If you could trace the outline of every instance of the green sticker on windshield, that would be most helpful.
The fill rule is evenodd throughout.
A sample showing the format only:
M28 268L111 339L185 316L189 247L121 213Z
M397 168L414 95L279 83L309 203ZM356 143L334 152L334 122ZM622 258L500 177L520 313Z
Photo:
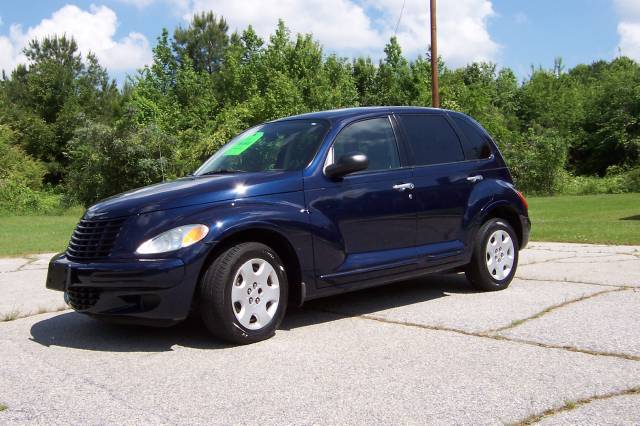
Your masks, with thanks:
M242 153L250 147L256 142L261 139L264 133L262 132L257 132L247 136L242 139L236 143L231 147L223 154L226 156L236 156Z

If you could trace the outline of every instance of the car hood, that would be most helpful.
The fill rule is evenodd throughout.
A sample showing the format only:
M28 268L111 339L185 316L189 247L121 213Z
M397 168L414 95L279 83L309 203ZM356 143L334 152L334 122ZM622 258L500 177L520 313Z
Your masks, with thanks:
M288 172L245 173L181 178L173 181L144 187L113 196L99 202L88 209L85 215L86 219L104 219L120 217L162 210L250 197L302 190L302 172Z

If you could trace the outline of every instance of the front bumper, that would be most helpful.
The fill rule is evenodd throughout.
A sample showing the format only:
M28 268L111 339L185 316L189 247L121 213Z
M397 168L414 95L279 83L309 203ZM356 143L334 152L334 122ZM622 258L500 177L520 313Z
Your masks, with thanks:
M46 288L65 292L65 301L76 311L98 317L106 317L123 322L157 325L169 325L179 322L188 316L197 280L182 260L177 258L165 259L137 259L122 261L83 263L74 262L61 253L53 257L49 264Z

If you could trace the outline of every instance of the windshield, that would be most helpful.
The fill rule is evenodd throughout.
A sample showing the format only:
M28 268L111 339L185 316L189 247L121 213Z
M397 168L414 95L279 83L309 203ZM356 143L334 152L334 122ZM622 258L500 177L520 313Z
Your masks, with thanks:
M263 124L249 129L233 139L221 148L194 173L195 176L229 173L301 170L311 161L329 127L327 122L320 120L290 120Z

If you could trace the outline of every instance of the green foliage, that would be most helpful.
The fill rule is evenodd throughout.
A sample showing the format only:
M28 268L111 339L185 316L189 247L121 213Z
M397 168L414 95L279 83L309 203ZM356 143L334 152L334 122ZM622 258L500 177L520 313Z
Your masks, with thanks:
M45 173L45 169L42 163L29 156L17 145L15 145L15 137L12 131L5 126L0 125L0 185L9 181L26 187L33 190L38 190L42 188L42 180Z
M7 215L48 214L55 214L63 209L62 196L48 191L36 191L30 188L20 181L0 181L0 216Z
M384 57L377 63L367 56L349 59L326 53L311 34L292 35L282 20L267 41L260 38L251 26L230 35L225 19L210 12L195 15L186 27L162 31L153 50L153 62L129 78L120 91L93 54L80 56L75 40L63 36L31 41L24 53L29 60L0 81L0 183L5 209L13 202L42 212L58 202L62 191L67 203L81 202L87 204L125 190L190 173L232 137L255 124L288 115L335 108L375 105L431 105L430 57L407 60L394 36L384 48ZM520 83L513 72L489 63L474 63L458 69L449 68L439 59L442 107L467 113L479 121L494 137L510 166L519 188L527 193L614 193L640 190L640 65L626 57L602 61L565 71L561 58L556 60L552 69L532 68L530 76Z
M21 147L30 155L44 163L47 170L46 181L55 184L59 183L64 177L66 173L67 160L65 156L66 145L72 136L75 128L82 124L83 117L107 121L113 120L121 96L114 82L110 82L106 71L99 64L94 55L89 54L85 61L80 55L75 41L64 36L54 37L31 41L24 51L28 64L19 66L11 73L11 78L3 81L0 97L0 123L10 128Z
M636 167L625 174L624 186L628 192L640 192L640 167Z
M224 18L217 19L213 12L201 12L203 13L194 15L193 19L189 26L185 29L178 27L174 32L174 49L178 57L183 58L188 57L192 62L194 71L199 72L206 72L211 75L219 69L224 55L224 51L228 43L228 26Z
M560 189L560 177L565 165L567 148L565 140L556 133L548 132L537 134L530 129L524 136L502 145L502 152L506 159L512 173L517 186L528 193L537 194L553 194Z
M615 166L608 168L607 174L603 177L595 176L574 176L565 171L561 172L559 178L559 192L563 194L572 195L611 194L616 194L632 192L640 192L640 167L626 171L620 169Z
M89 204L98 200L127 190L161 181L164 177L176 177L171 159L165 156L172 155L171 145L173 141L154 126L137 129L118 130L103 124L88 122L85 126L78 129L69 144L70 165L68 178L65 184L67 194L72 194L75 199L85 204Z
M575 147L576 169L578 173L588 174L596 173L602 177L610 165L629 166L637 165L640 157L640 66L629 58L619 58L605 66L593 88L595 94L585 108L585 118L582 127L584 138L577 142Z
M0 125L0 214L52 213L60 209L61 196L42 191L42 184L45 168L42 163L27 155L19 146L15 145L15 134L5 126Z

